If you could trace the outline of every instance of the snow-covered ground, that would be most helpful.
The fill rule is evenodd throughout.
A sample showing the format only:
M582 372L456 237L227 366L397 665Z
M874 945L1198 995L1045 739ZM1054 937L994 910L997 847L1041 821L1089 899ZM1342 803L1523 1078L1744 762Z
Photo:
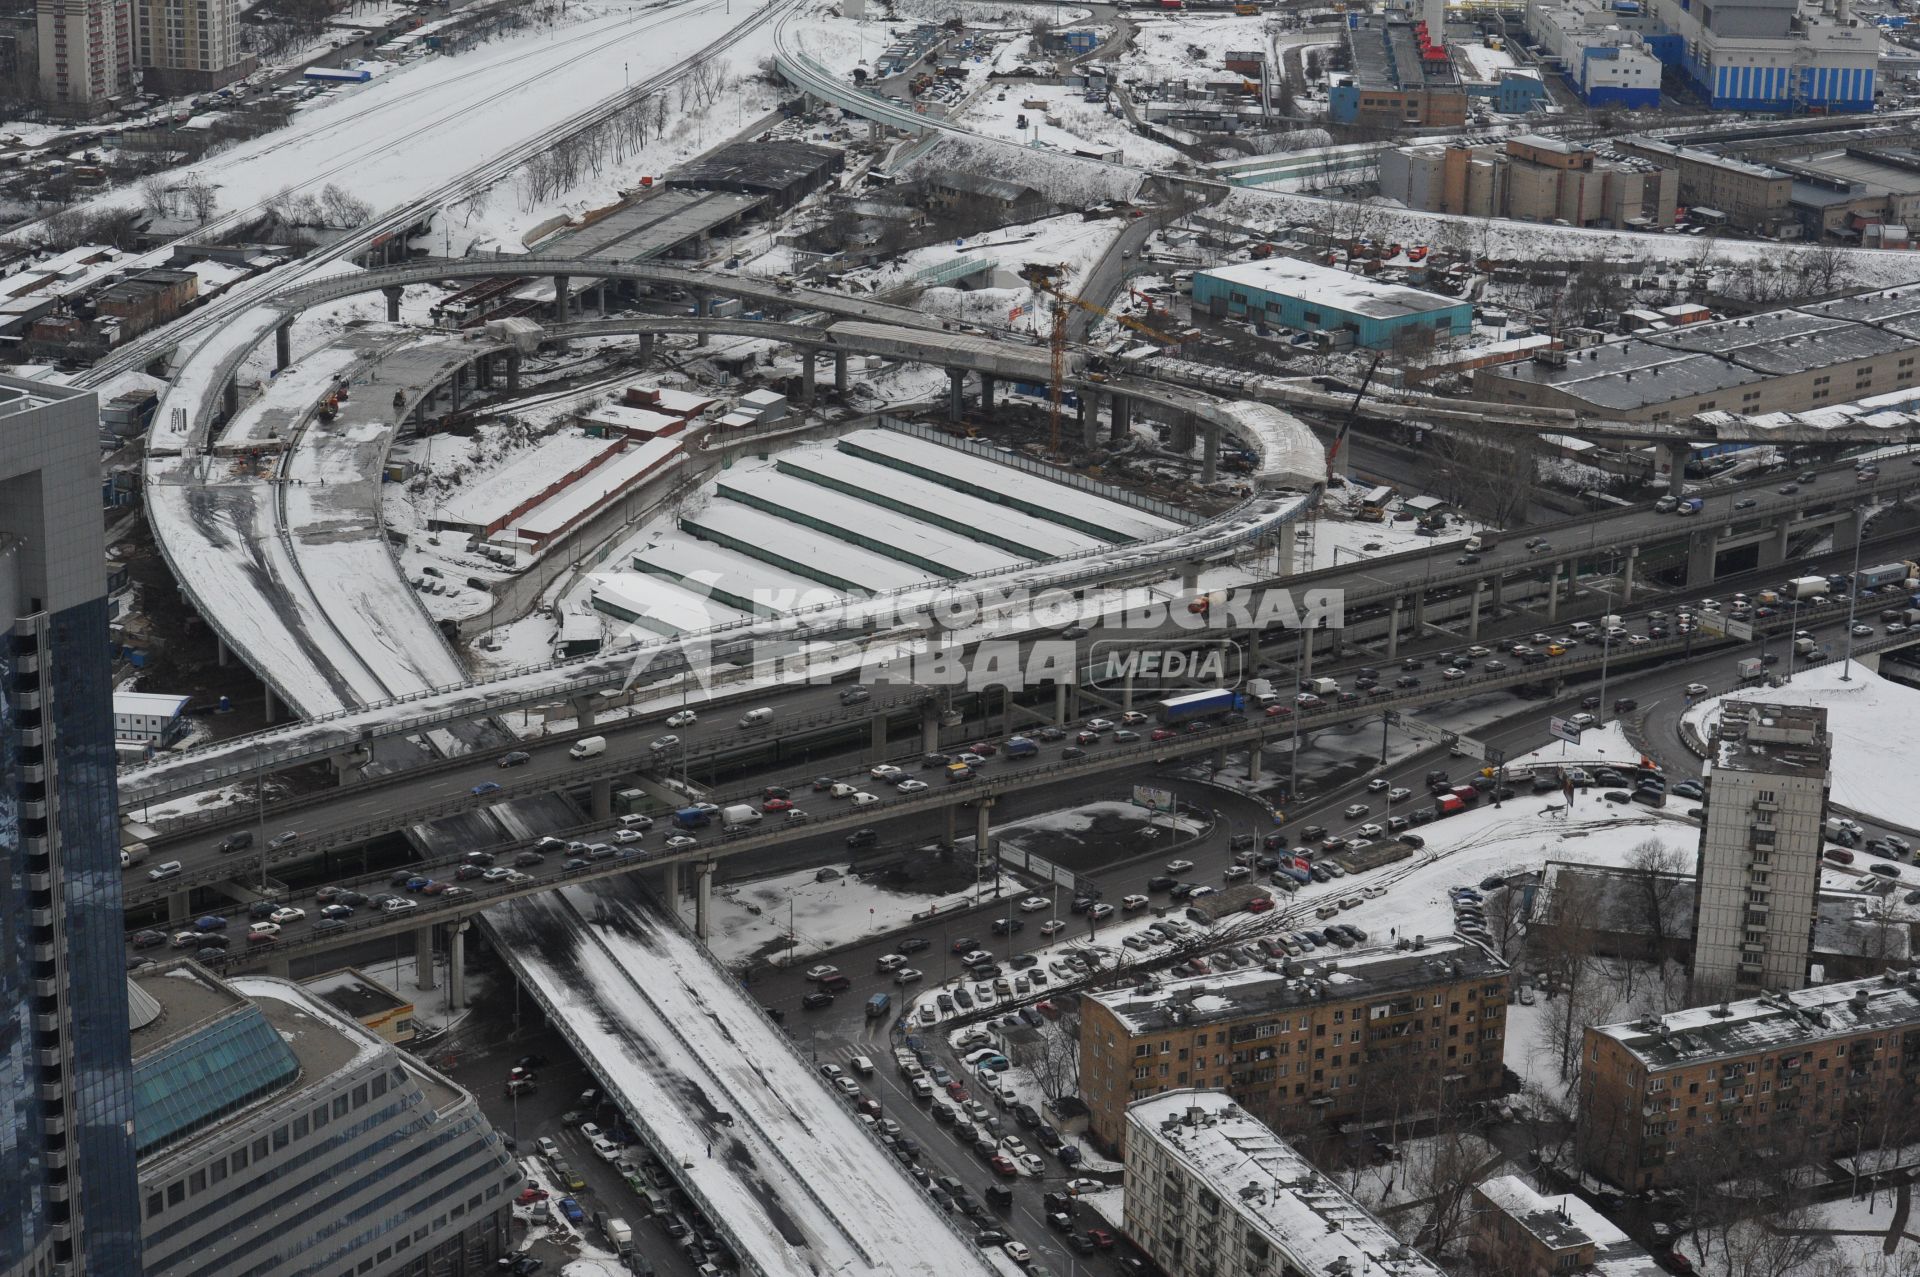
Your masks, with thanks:
M1842 661L1794 672L1792 684L1778 688L1740 689L1704 700L1686 713L1685 720L1704 738L1709 737L1723 699L1825 707L1833 746L1831 801L1866 818L1906 830L1920 826L1920 806L1910 806L1911 761L1920 749L1920 691L1889 681L1856 661L1851 666L1851 681L1842 681Z
M1021 884L1006 875L961 891L934 896L896 891L854 873L844 863L733 883L717 888L711 900L709 949L722 961L733 965L764 954L769 962L784 965L898 928L924 918L1018 892ZM691 924L694 907L690 899L681 907L682 916ZM823 868L837 875L820 881Z
M1134 132L1111 98L1105 103L1086 102L1083 91L1061 85L1029 85L1013 82L978 96L954 119L984 136L1029 147L1037 151L1101 152L1120 147L1130 163L1166 168L1183 159L1176 149ZM1019 126L1023 116L1027 127Z

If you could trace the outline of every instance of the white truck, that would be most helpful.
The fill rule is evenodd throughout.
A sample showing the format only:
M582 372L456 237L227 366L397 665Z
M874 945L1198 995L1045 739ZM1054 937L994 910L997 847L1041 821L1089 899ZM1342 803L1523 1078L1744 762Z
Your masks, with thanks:
M606 737L597 735L580 738L568 749L569 757L575 760L583 760L605 754L607 747Z
M763 820L763 814L761 810L749 804L734 804L723 809L722 818L723 828L730 830L757 824Z
M629 1224L620 1217L606 1219L604 1230L608 1242L618 1254L624 1256L633 1250L632 1230Z
M1826 577L1810 576L1791 580L1787 583L1786 592L1789 598L1795 600L1803 600L1828 593L1830 588Z
M1274 692L1271 680L1263 678L1248 679L1246 687L1248 699L1251 703L1263 706L1273 703L1277 698Z
M1311 691L1317 695L1324 697L1337 695L1340 690L1339 681L1329 678L1319 678L1311 680Z
M1738 675L1742 682L1751 682L1761 680L1765 675L1766 669L1762 660L1758 658L1746 658L1738 662Z

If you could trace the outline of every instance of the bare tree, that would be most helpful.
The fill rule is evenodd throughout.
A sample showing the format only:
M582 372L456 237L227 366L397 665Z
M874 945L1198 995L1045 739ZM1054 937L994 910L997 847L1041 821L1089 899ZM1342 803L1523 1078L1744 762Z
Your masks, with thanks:
M1077 1093L1079 1085L1080 1049L1077 1021L1048 1022L1039 1030L1035 1041L1020 1048L1016 1062L1027 1068L1033 1075L1044 1096L1050 1100Z
M218 205L217 189L202 175L196 173L189 175L183 186L183 192L188 205L197 221L203 224L208 221Z
M1562 1081L1573 1084L1576 1080L1585 1028L1601 996L1602 973L1597 957L1597 899L1584 879L1563 875L1553 901L1551 921L1533 926L1532 940L1540 955L1543 971L1551 980L1555 992L1550 999L1549 1038Z
M1505 432L1456 427L1441 436L1432 452L1438 464L1435 477L1443 495L1459 508L1472 510L1497 526L1510 526L1523 520L1536 490L1540 450L1537 438L1518 432Z
M1414 1243L1432 1255L1442 1255L1464 1237L1470 1223L1471 1190L1483 1177L1483 1164L1487 1158L1487 1146L1478 1134L1477 1125L1459 1113L1443 1118L1428 1141L1428 1157L1409 1163L1405 1182L1410 1196L1427 1202L1426 1213Z
M155 174L142 179L139 188L143 208L156 216L163 216L167 213L170 203L170 195L168 183L163 175Z
M373 208L368 202L357 197L338 185L330 183L321 189L319 198L326 217L326 224L337 229L352 229L366 223L373 215Z
M1627 873L1633 880L1643 923L1649 935L1655 961L1662 959L1667 941L1678 934L1680 911L1688 878L1685 853L1652 837L1636 845L1629 854Z

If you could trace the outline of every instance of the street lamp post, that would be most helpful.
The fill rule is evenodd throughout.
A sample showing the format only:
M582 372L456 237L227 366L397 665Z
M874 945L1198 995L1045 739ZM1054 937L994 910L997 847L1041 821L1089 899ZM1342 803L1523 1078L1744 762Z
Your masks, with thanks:
M1856 541L1853 568L1848 581L1849 601L1845 655L1843 661L1843 670L1839 681L1851 682L1850 664L1854 643L1854 632L1859 594L1859 568L1864 535L1865 510L1855 510L1855 535Z
M1791 601L1790 610L1790 631L1788 640L1786 682L1791 682L1798 639L1797 614L1799 601L1797 597Z

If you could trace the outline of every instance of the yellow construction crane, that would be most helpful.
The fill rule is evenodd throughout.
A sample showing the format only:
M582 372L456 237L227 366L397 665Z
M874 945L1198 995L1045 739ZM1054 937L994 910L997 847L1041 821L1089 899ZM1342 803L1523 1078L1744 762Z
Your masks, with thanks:
M1168 345L1179 345L1179 339L1131 317L1114 312L1099 304L1070 293L1060 286L1059 279L1063 267L1030 262L1019 274L1036 290L1052 297L1050 340L1050 454L1060 456L1060 423L1066 364L1067 330L1067 307L1073 306L1118 323Z

